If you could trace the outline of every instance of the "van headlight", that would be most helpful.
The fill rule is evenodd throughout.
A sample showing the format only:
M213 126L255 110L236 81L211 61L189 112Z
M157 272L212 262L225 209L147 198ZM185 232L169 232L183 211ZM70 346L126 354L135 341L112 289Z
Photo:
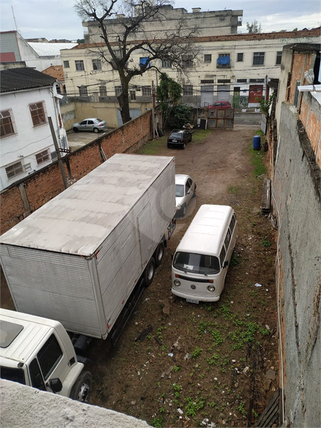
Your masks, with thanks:
M177 287L181 285L181 282L179 280L175 279L173 283L174 283L175 287L176 285Z
M215 287L212 285L208 285L210 286L207 286L208 291L210 292L214 292L215 291Z

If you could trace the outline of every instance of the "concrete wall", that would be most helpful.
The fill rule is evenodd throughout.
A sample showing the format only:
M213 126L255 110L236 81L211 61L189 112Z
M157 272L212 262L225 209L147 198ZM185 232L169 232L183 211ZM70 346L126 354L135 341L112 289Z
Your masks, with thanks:
M321 239L320 192L317 192L316 184L320 184L320 179L313 174L313 152L308 138L302 126L298 128L296 109L291 105L282 103L277 157L276 161L273 192L274 207L278 218L278 228L277 278L282 345L283 365L282 369L284 386L286 426L315 427L320 426L321 416L321 391L320 380L321 370L320 311L321 277Z
M63 159L63 166L69 185L78 180L99 165L106 159L117 153L130 153L134 151L150 139L152 134L151 127L151 110L143 115L127 123L109 134L98 137L94 141L83 147L67 155ZM1 215L1 233L5 232L31 213L64 190L64 184L58 163L56 162L51 164L39 171L15 183L8 188L2 191L0 195Z
M60 428L64 427L73 428L148 428L149 426L146 422L111 410L78 402L71 399L47 392L44 392L36 389L1 379L0 382L0 400L1 404L0 411L1 427L45 428L43 427Z

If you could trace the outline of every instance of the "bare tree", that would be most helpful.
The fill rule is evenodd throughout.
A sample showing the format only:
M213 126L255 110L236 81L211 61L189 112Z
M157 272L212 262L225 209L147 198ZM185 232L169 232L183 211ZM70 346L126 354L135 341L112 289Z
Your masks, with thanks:
M255 20L251 23L251 24L247 22L246 26L247 26L248 33L261 33L262 29L261 26L262 25Z
M166 18L162 11L163 7L168 4L168 0L156 0L152 2L137 0L78 0L75 6L78 15L85 21L93 21L97 24L102 42L102 46L95 47L95 52L99 52L100 57L118 72L122 91L117 97L119 103L123 124L130 120L129 101L129 84L132 78L143 74L152 68L156 68L155 59L169 60L174 68L184 68L184 60L193 61L197 55L192 38L197 34L197 29L188 27L183 19L176 22L175 28L166 30ZM133 61L133 54L138 50L146 52L146 60L142 63L138 64Z

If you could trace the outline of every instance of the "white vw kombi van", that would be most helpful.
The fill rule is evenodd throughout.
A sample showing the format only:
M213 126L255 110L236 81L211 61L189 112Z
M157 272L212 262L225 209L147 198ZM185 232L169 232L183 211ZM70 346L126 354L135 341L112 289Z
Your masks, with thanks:
M181 241L178 246L174 255L172 265L172 293L183 298L192 303L199 303L199 301L212 302L218 301L223 290L228 266L234 249L236 238L236 226L237 222L234 210L230 206L216 205L202 205L195 216Z

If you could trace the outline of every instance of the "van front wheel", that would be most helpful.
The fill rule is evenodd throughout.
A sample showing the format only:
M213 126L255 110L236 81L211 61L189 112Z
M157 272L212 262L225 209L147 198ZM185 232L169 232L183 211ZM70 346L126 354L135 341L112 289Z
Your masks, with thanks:
M146 288L150 286L153 280L155 272L155 261L153 257L152 257L148 263L145 269L144 274L144 283Z
M70 397L72 399L88 403L89 397L91 392L92 384L92 377L91 372L88 371L81 373L74 385L71 392Z

